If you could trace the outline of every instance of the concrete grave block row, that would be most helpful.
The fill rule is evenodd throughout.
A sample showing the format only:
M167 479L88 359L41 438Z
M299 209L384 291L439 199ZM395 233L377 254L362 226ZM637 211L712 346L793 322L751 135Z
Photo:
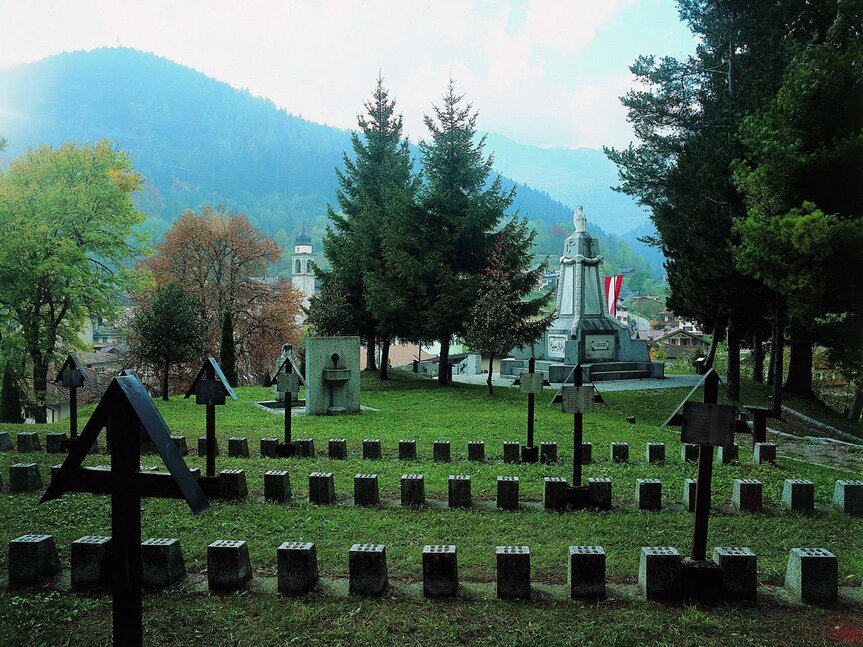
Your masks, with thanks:
M65 444L68 436L63 432L50 432L46 434L46 453L63 453L67 450Z
M347 458L347 440L343 438L333 438L328 440L328 455L330 459L343 460Z
M857 516L863 516L863 481L859 480L838 480L835 485L833 500L833 506L841 512Z
M13 449L11 441L9 432L5 431L0 431L0 451L10 451Z
M649 464L665 463L665 444L660 442L648 442L645 447L645 461Z
M381 439L364 439L362 445L362 455L363 459L375 460L376 459L381 459Z
M41 445L38 434L35 432L18 432L16 438L17 450L19 453L23 453L41 451Z
M610 460L614 463L624 463L629 461L629 445L625 442L612 442L610 448Z
M280 502L284 502L290 500L292 496L291 486L289 472L286 470L271 470L264 473L264 495L266 500Z
M776 452L777 446L772 443L756 443L753 452L753 464L775 463L776 459Z
M38 465L34 463L18 463L10 465L9 471L9 488L11 493L18 493L38 490L43 487L43 483Z
M377 505L380 501L379 493L378 474L356 474L354 480L354 501L355 505Z
M642 510L659 511L662 506L662 483L657 479L649 479L637 479L636 484L636 504L638 508Z
M199 456L205 456L207 452L207 436L199 436L197 439L197 452ZM220 454L218 443L218 441L216 438L214 443L215 447L215 456L219 456Z
M259 452L261 457L271 458L275 458L277 454L277 449L279 442L279 438L260 438Z

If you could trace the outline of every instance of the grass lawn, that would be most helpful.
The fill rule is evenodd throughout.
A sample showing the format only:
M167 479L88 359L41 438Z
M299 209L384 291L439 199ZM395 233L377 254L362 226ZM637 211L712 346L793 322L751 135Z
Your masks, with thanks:
M442 389L430 381L393 370L394 379L383 383L364 374L362 402L380 411L338 417L294 418L294 437L313 436L318 454L314 459L268 459L257 457L260 438L281 436L283 419L251 404L273 396L269 388L240 388L240 400L217 409L218 445L226 454L229 436L248 436L252 459L218 457L217 468L245 468L251 496L244 503L213 501L209 510L196 518L178 501L144 501L143 537L180 537L190 578L182 587L146 595L145 626L147 644L259 645L266 644L420 644L439 643L510 644L805 645L863 636L860 606L800 607L768 592L782 583L790 547L826 547L838 556L840 585L859 587L863 578L863 520L828 511L835 481L854 474L781 458L776 466L751 466L751 436L739 437L741 464L715 467L709 545L749 545L758 556L759 581L767 587L760 605L703 607L646 603L634 597L640 545L676 546L684 555L690 549L693 518L682 507L683 480L695 477L695 465L681 463L678 429L656 430L686 392L682 390L608 393L595 414L585 416L585 440L593 443L594 463L585 466L584 477L607 476L613 480L614 508L609 512L587 511L559 514L540 510L543 476L571 476L571 417L542 402L536 409L536 441L556 441L561 462L556 465L504 465L501 460L503 441L526 439L526 400L516 389L499 388L491 399L483 386L455 385ZM45 589L0 593L0 645L105 644L110 637L110 596L73 594L57 583ZM325 591L297 600L255 590L221 597L200 592L208 544L217 539L242 539L248 541L257 588L267 589L276 571L276 547L285 540L315 541ZM26 532L53 534L67 569L70 543L82 535L110 534L109 498L76 494L39 506L40 493L14 494L0 492L0 545ZM603 545L612 598L596 606L562 599L569 545ZM393 593L379 600L351 599L341 592L351 543L386 543ZM458 546L459 576L466 583L464 599L445 603L423 601L417 593L423 544L453 543ZM533 582L539 587L538 601L506 604L492 599L495 574L494 546L503 544L530 545ZM159 407L173 433L185 435L193 453L204 426L203 407L175 397ZM729 507L733 478L760 478L771 511L755 515L734 513ZM815 482L816 514L789 514L778 509L784 478L806 478ZM354 473L378 473L382 503L376 510L350 506ZM398 507L400 474L424 473L429 507L420 511ZM333 471L339 504L328 508L306 503L309 472ZM263 473L273 468L290 470L294 502L278 505L263 501ZM659 513L634 508L636 478L661 478L665 508ZM474 509L446 509L448 474L471 474ZM520 476L522 510L494 510L497 475ZM0 472L5 480L12 462L37 462L45 479L60 455L0 453ZM650 466L643 461L646 442L666 442L667 464ZM325 457L328 437L347 438L349 459L336 462ZM612 440L630 443L630 463L612 465L608 455ZM384 460L361 460L362 439L381 438ZM397 461L398 439L417 439L418 462ZM451 440L453 463L431 461L433 440ZM486 463L466 462L467 441L485 440ZM767 401L763 385L744 383L744 402ZM38 428L39 433L67 429L67 422ZM85 464L107 464L106 455L91 455ZM204 469L203 457L189 455L187 464ZM1 550L0 575L6 570L6 550ZM156 464L158 457L144 456L142 463ZM81 411L81 426L93 407Z

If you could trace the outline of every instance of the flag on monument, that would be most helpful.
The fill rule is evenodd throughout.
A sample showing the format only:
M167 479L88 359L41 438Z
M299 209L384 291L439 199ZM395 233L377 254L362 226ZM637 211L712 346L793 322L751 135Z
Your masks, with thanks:
M618 275L616 276L609 276L605 277L605 289L607 305L607 309L610 315L615 316L616 314L616 304L618 300L623 279L623 275Z

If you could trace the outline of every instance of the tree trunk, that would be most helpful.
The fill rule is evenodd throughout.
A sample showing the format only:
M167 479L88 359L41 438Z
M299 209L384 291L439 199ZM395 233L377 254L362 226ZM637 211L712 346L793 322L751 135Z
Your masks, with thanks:
M771 405L774 415L781 417L782 397L782 386L784 363L784 304L782 303L781 296L777 295L776 308L773 334L771 359L772 373L772 382Z
M756 334L753 339L753 381L757 383L763 383L764 379L764 347L760 335Z
M166 362L163 370L162 381L162 399L165 401L169 401L168 384L169 371L170 363Z
M493 369L495 354L496 353L492 352L489 359L489 367L487 381L488 392L490 396L494 396L493 389Z
M389 380L388 371L389 353L391 341L387 338L384 338L382 345L382 351L380 365L380 380Z
M730 400L737 402L740 400L740 338L735 325L734 318L730 317L728 321L727 336L727 394Z
M369 335L366 352L366 364L365 371L377 371L375 352L376 354L376 337L374 333Z
M792 333L790 347L789 371L783 390L791 394L803 397L813 397L812 380L813 354L813 345L808 335L801 333Z
M37 424L43 424L47 423L46 399L47 395L47 378L49 367L49 362L43 358L41 353L36 351L31 353L31 357L33 365L33 387L36 404L33 414L34 420Z
M718 323L714 325L711 345L706 359L705 370L713 367L718 344L721 340L723 331L721 325Z
M439 357L439 370L438 381L441 386L449 384L449 372L448 368L449 364L449 349L451 337L449 334L441 338L441 351Z
M863 414L863 386L857 386L855 389L855 394L853 403L848 415L849 420L857 424Z

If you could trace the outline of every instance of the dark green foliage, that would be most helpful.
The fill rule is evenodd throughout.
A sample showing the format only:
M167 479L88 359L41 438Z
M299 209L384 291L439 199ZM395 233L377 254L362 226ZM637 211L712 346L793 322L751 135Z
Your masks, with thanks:
M131 322L130 347L133 357L139 362L152 365L160 372L162 400L168 400L168 374L171 366L198 358L203 350L205 342L205 327L201 317L201 306L197 299L180 284L173 282L156 289L152 297L142 301Z
M219 363L226 378L232 387L238 386L238 379L236 367L236 351L235 347L233 325L230 310L225 308L222 324Z
M0 422L11 423L23 423L24 419L19 387L11 363L7 361L3 371L2 382L2 391L0 391Z
M344 287L334 273L328 273L321 276L321 287L320 294L311 297L308 313L308 323L318 336L332 336L355 335L359 329L360 322L354 319L356 311L348 301Z

